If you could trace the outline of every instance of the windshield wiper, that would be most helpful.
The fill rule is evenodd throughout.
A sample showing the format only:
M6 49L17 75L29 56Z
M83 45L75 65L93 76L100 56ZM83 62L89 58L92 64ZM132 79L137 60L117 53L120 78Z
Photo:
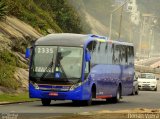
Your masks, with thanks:
M45 71L40 78L40 80L47 76L48 72L47 71L52 68L53 68L54 63L55 65L54 60L54 52L52 58L52 59L50 63L47 67Z

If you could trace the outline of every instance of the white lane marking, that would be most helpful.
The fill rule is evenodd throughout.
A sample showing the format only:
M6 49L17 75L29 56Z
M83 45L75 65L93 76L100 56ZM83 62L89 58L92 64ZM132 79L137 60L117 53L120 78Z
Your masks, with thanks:
M152 92L146 91L144 93L151 93L149 94L153 93L151 94L160 93L159 91L153 91L155 92L150 91ZM143 93L143 92L140 91L140 93Z

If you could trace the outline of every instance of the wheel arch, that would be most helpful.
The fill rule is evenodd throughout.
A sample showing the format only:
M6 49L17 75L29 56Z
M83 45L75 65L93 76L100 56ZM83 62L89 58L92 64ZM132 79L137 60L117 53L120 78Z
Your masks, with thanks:
M120 91L120 96L122 96L122 83L121 82L119 83L117 88L119 88ZM118 90L118 89L117 89Z
M96 92L97 88L96 90L96 85L97 84L93 83L91 89L92 94L92 98L96 98Z

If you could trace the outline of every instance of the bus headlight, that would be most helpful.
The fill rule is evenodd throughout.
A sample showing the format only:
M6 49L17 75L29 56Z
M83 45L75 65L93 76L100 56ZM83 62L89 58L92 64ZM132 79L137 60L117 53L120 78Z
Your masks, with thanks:
M83 84L81 82L76 84L72 86L71 85L70 91L74 91L73 90Z
M34 87L34 88L38 90L39 88L39 87L36 83L32 82L31 83Z
M39 87L35 82L34 85L35 89L39 89Z

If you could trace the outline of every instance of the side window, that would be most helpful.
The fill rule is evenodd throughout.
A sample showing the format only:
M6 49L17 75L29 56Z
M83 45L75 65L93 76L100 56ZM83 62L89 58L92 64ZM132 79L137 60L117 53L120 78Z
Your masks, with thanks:
M91 55L91 66L95 64L97 59L96 56L97 55L96 50L97 46L98 46L96 41L93 41L89 43L87 47L87 48L89 51Z
M125 47L125 63L128 63L128 55L129 49L126 45Z
M91 54L91 67L95 65L96 64L108 64L108 59L109 61L108 57L110 57L110 61L112 64L112 55L111 50L109 50L112 45L107 42L103 42L93 41L89 43L87 47L88 51L89 50ZM110 55L108 54L109 52L110 54Z
M105 64L108 64L108 42L104 43L105 48L104 49L104 56Z
M90 71L90 63L88 62L86 62L85 67L85 79L87 79L87 77Z
M112 64L112 61L113 57L112 59L113 55L113 49L112 44L109 43L108 46L108 53L107 54L108 64Z
M97 42L96 49L96 53L95 58L96 56L96 62L97 64L101 64L101 51L100 53L101 47L101 43L99 42Z
M112 64L115 64L115 44L112 44L112 50L111 48L112 58Z
M89 62L86 62L85 67L85 74L88 74L89 72Z
M121 45L120 52L120 56L121 64L124 65L126 64L126 47L123 45Z
M129 51L128 56L129 54L128 59L128 63L131 65L135 64L134 63L134 51L133 46L129 46Z
M98 63L103 64L107 64L107 52L106 54L107 50L107 47L105 42L101 43L99 44L101 44L100 47L100 51L98 57L99 55L99 59ZM102 61L102 59L103 59L103 60Z
M116 44L115 43L114 54L114 64L120 64L120 45Z

